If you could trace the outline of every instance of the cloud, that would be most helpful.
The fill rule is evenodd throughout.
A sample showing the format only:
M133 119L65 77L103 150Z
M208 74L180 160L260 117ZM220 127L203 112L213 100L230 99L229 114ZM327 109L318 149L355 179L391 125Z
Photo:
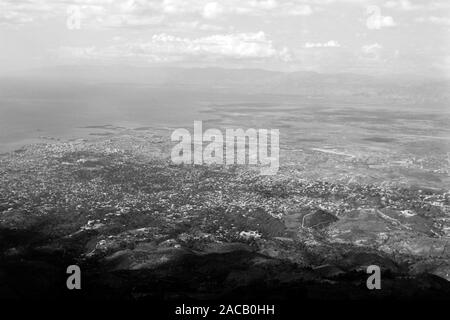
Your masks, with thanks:
M223 9L221 5L220 5L216 2L212 2L208 3L204 6L202 14L205 19L213 19L215 18L223 12Z
M203 17L208 19L215 18L220 14L258 16L264 15L283 16L302 16L311 15L314 10L309 5L295 1L284 1L278 2L275 0L229 0L219 5L215 2L211 3L207 3L203 8Z
M450 8L450 4L448 0L416 0L413 2L409 0L390 0L384 3L384 7L391 9L406 11L421 10L433 10L446 9Z
M306 2L294 0L281 1L273 0L230 0L222 2L206 0L85 0L0 0L0 19L11 24L22 24L55 17L67 17L67 7L75 5L81 10L84 27L116 27L136 25L140 26L145 25L149 20L151 25L155 17L168 18L172 17L185 20L202 18L207 19L214 19L222 15L232 15L241 16L245 15L256 16L268 15L279 16L292 16L311 15L315 9Z
M0 25L4 24L5 25L20 25L28 23L33 21L33 19L31 16L18 12L12 11L10 12L0 12Z
M259 8L266 10L270 10L275 8L278 6L278 2L274 0L252 0L248 2L251 6Z
M330 41L323 43L313 43L307 42L304 47L307 48L320 48L335 47L339 47L341 46L338 42L334 40L330 40Z
M177 0L163 0L161 4L160 9L163 13L172 14L183 14L196 11L197 9L195 2L191 3L189 1Z
M313 9L308 5L288 5L285 10L286 14L290 15L305 16L310 15L313 13Z
M415 21L422 23L430 23L439 25L450 26L450 17L445 17L429 16L431 17L423 18L425 17L416 18Z
M187 30L194 30L207 31L216 32L225 30L226 28L221 26L210 24L200 22L202 21L196 20L192 20L194 21L188 21L184 22L184 21L171 22L171 23L167 25L169 26L171 30L175 30L179 32L184 32ZM232 27L227 29L232 30Z
M41 0L31 0L27 1L23 0L14 1L8 0L0 0L0 25L7 25L18 26L29 23L35 22L37 18L47 18L51 15L51 11L52 5L47 4Z
M394 1L390 0L392 1L387 1L384 5L384 7L389 8L399 9L407 11L416 10L420 9L422 7L419 5L413 4L408 0L396 0Z
M372 53L377 51L383 47L381 45L377 43L372 43L374 44L370 44L362 46L362 51L365 53Z
M380 56L381 48L382 50L383 46L377 43L373 43L371 44L363 45L361 49L364 58L366 58L374 60L378 60Z
M266 36L264 32L251 33L219 34L205 37L193 38L195 39L174 36L164 33L153 35L150 41L140 41L117 44L103 48L92 48L64 47L58 52L61 57L93 59L114 58L126 58L133 57L142 58L151 61L177 61L197 59L208 59L212 60L231 59L275 59L283 61L289 61L290 57L289 51L286 47L279 50L274 47L272 43Z
M246 6L247 10L243 10L243 12L257 14L270 13L268 14L291 16L302 16L311 15L314 11L310 4L308 4L308 1L286 1L286 0L277 2L276 0L252 0L245 2L240 3L244 4L241 8ZM312 3L316 3L313 0Z

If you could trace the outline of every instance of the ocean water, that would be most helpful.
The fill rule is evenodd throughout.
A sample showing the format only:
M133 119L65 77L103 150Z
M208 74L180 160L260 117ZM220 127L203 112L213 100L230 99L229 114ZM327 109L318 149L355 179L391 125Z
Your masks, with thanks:
M41 141L49 138L72 139L87 137L91 134L105 134L111 131L113 127L136 128L148 126L173 126L190 123L195 119L201 118L198 112L202 105L200 100L208 97L201 94L186 92L179 90L175 93L169 90L149 88L135 88L130 86L116 85L97 85L93 86L74 84L61 86L41 86L26 85L23 90L6 90L0 91L0 151L4 152L13 150L24 144ZM105 130L99 128L106 125Z

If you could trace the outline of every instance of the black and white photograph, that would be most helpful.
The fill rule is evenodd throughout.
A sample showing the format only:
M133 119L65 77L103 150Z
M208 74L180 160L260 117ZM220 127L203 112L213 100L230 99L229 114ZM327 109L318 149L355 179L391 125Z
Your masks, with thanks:
M15 303L23 308L33 302L50 305L99 302L107 308L122 304L145 306L148 319L295 319L287 313L309 307L320 310L339 303L406 303L412 307L424 301L450 302L450 1L441 0L0 0L0 307Z

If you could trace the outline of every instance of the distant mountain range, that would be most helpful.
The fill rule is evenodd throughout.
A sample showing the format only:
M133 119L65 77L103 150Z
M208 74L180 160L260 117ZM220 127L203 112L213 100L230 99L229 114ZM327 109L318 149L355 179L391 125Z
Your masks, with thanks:
M438 78L423 78L411 75L373 76L347 73L327 74L305 71L291 73L256 69L189 68L146 68L131 66L63 66L45 69L36 69L18 74L13 77L0 78L0 88L13 83L39 82L43 85L47 83L72 81L87 84L115 84L182 88L187 89L218 90L255 93L282 94L316 96L339 96L397 98L401 99L408 97L416 101L450 101L450 80Z

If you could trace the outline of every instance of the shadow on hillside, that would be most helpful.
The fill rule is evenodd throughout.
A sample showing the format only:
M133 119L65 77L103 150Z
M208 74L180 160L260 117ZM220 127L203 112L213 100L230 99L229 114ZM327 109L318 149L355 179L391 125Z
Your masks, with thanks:
M0 229L0 299L40 299L63 300L75 299L90 300L105 299L182 301L186 300L205 301L223 300L256 301L281 301L303 299L414 299L418 298L447 299L450 295L450 283L433 275L425 274L413 277L398 274L384 273L382 280L382 290L371 291L366 288L367 274L355 271L342 273L332 276L326 276L309 268L303 268L295 264L237 248L226 252L215 252L204 254L189 252L156 268L133 270L113 270L101 260L80 260L81 249L90 239L88 235L70 241L49 237L36 230L22 230ZM82 272L82 290L68 290L66 286L66 267L73 264L80 265Z

